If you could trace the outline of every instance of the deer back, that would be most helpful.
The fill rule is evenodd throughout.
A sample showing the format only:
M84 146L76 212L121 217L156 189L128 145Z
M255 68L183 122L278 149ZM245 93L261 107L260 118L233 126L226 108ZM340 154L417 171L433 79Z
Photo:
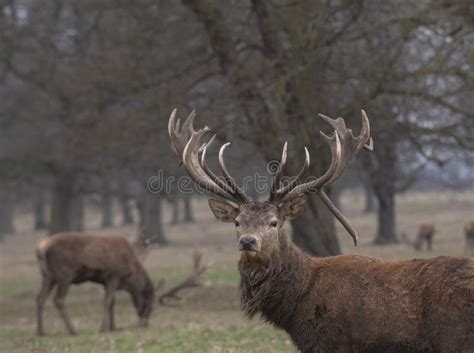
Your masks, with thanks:
M147 275L128 242L125 238L118 236L98 236L75 233L62 233L40 240L37 246L37 254L43 274L53 277L57 282L68 281L75 283L80 283L86 281L92 281L102 283L112 277L117 277L124 282L142 282L146 280Z
M432 237L435 231L435 229L434 225L429 223L424 223L426 224L421 224L418 231L418 238L424 238L424 239Z

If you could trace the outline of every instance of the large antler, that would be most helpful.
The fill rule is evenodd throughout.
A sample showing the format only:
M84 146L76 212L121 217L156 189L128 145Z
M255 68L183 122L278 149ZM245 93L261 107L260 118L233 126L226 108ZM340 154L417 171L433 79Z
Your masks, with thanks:
M182 299L177 294L184 289L190 288L197 287L201 285L201 275L209 268L209 264L203 264L202 261L203 253L196 250L193 254L193 269L191 273L185 278L180 282L171 287L165 288L165 280L161 279L158 283L156 289L157 294L157 298L160 304L164 304L164 299L167 298Z
M195 111L192 111L180 129L180 120L176 118L177 109L174 109L169 119L168 130L171 141L171 147L180 160L180 165L183 164L189 175L196 183L205 190L212 192L226 199L238 203L247 202L251 201L248 197L238 186L226 167L224 160L224 152L229 143L224 144L221 148L219 154L219 165L225 179L220 178L208 168L205 159L207 148L214 142L215 135L206 143L202 143L203 137L211 130L207 127L194 131L193 124L195 116ZM198 157L201 153L201 158Z
M309 155L306 149L306 158L302 169L296 178L291 181L288 185L279 188L279 181L281 177L282 170L286 161L286 142L284 147L282 159L275 175L270 196L270 201L275 202L279 202L284 199L299 194L314 192L318 194L329 209L347 230L353 238L355 245L357 245L357 234L354 228L339 210L335 206L327 195L323 187L327 186L334 182L344 171L347 165L362 148L371 151L373 150L373 142L370 136L370 127L368 118L364 110L362 110L362 126L360 134L356 137L353 135L352 130L347 128L342 118L332 119L324 115L320 114L320 116L334 131L332 135L328 136L322 132L320 133L330 148L331 156L331 162L327 171L320 177L314 180L307 182L298 184L301 175L305 172L309 165Z

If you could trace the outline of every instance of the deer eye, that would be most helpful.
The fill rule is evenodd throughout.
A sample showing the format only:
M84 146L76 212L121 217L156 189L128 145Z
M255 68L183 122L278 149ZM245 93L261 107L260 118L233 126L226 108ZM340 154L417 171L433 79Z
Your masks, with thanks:
M237 228L240 224L241 223L237 220L234 220L234 223Z
M271 219L270 226L273 227L277 227L278 223L278 220L274 219L272 221Z

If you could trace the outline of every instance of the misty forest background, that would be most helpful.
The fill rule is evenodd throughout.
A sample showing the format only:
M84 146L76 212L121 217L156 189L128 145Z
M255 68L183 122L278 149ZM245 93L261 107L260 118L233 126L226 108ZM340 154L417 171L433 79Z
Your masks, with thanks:
M328 166L329 153L317 131L325 128L316 117L319 112L333 117L342 116L357 133L360 125L360 108L368 111L375 147L374 153L362 152L345 176L332 187L331 196L337 203L342 191L360 189L366 196L366 212L377 212L377 230L373 240L376 245L399 242L396 212L396 195L414 190L465 190L472 193L474 168L474 8L470 0L354 1L350 0L282 1L142 0L138 1L0 0L0 239L15 234L15 218L24 213L34 213L34 228L49 233L71 230L84 230L84 210L91 206L101 213L102 228L113 226L113 206L119 204L122 224L135 224L140 237L164 245L174 240L163 230L163 222L193 222L192 199L203 198L203 194L179 194L175 187L171 192L151 193L147 190L147 180L162 170L165 177L184 175L169 147L166 124L173 107L183 119L194 108L198 113L196 126L210 125L222 142L233 141L228 154L229 167L238 178L266 172L265 163L279 158L283 141L289 141L288 175L295 175L303 161L303 147L308 146L313 160L308 175L321 175ZM341 253L333 218L316 196L310 196L305 214L291 222L295 242L313 254L324 256ZM163 219L163 205L172 206L171 219ZM216 162L215 149L208 161Z

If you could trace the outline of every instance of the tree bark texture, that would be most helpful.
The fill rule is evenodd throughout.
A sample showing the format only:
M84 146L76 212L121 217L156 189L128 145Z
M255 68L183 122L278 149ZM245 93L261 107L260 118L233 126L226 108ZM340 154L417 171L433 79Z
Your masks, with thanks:
M34 230L43 230L47 228L46 213L46 196L44 190L37 190L33 197L33 202L34 226Z
M139 202L140 226L140 237L144 240L148 242L162 245L166 245L168 243L164 235L161 219L161 195L150 193L145 193Z
M390 138L388 134L381 134L373 141L376 147L371 155L367 154L362 158L362 162L369 174L371 183L378 202L377 233L373 243L380 245L399 243L396 234L396 201L395 197L396 191L396 176L397 164L396 145Z
M113 203L112 196L110 190L104 188L102 195L101 203L102 213L102 225L101 223L102 228L112 227L113 223Z
M71 230L70 216L72 211L74 198L74 191L75 177L73 173L69 171L57 171L55 177L51 198L51 208L49 229L49 233L52 234Z
M119 197L119 201L122 217L122 224L125 225L129 225L134 223L134 221L129 197L125 196L126 195L122 195Z
M2 190L0 193L0 238L2 238L8 234L12 234L15 232L14 221L14 214L15 204L14 195L11 190Z
M193 212L192 207L192 196L190 195L185 195L183 199L183 206L184 210L183 215L183 219L184 223L190 223L194 222Z

